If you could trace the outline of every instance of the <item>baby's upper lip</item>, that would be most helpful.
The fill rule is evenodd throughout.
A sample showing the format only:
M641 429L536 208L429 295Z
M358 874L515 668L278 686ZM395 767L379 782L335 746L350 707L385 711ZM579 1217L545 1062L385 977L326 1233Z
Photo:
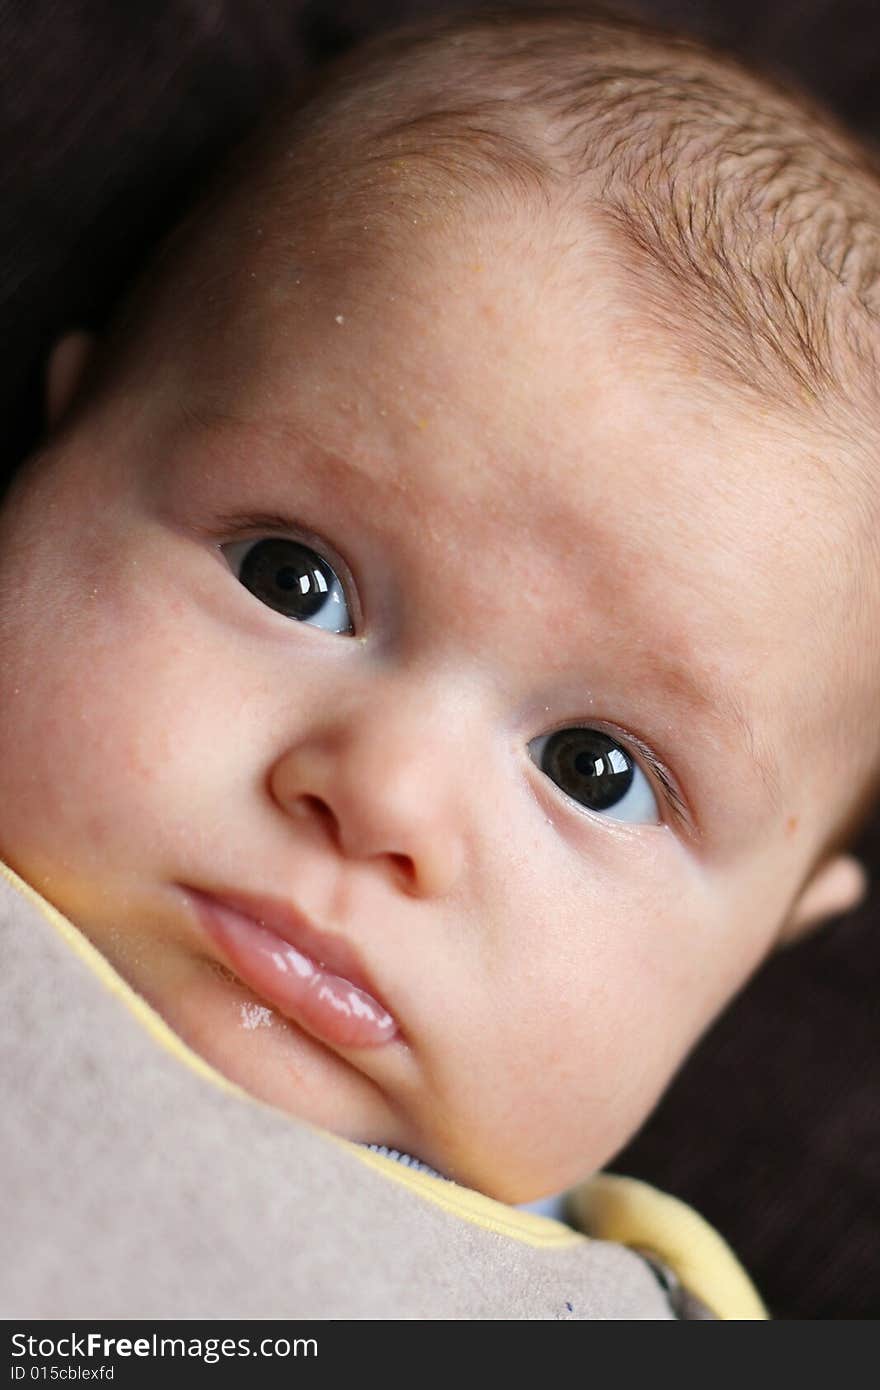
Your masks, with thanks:
M230 889L208 890L187 887L185 891L196 896L212 899L247 917L275 934L327 971L344 979L367 993L384 1009L389 1012L381 997L377 992L356 950L342 937L316 927L303 912L288 901L265 895L252 894Z

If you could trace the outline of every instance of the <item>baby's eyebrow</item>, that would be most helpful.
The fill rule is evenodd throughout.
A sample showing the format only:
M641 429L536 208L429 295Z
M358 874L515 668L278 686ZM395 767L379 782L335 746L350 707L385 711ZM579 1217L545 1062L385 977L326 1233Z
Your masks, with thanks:
M766 789L771 807L778 814L781 809L781 784L779 764L770 746L757 733L738 694L718 677L703 670L697 675L693 674L694 664L672 664L666 662L652 670L652 677L660 676L673 698L708 716L712 725L738 729L749 752L751 761L757 769Z

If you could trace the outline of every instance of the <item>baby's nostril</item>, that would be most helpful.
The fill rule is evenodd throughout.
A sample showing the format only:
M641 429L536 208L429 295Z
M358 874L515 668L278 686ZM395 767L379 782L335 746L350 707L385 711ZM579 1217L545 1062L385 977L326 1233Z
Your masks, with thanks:
M416 878L415 868L412 859L407 855L394 852L390 852L388 857L391 862L393 871L398 881L403 888L410 890L414 887Z
M368 835L363 839L352 830L350 834L339 821L331 806L316 794L302 793L289 802L288 809L294 815L315 824L321 824L342 848L354 855L367 858L380 857L390 867L395 880L406 891L411 892L417 887L418 873L414 859L408 854L384 849L384 845L371 843L373 837Z
M311 794L303 794L296 799L292 808L298 815L311 819L318 819L328 822L334 822L335 818L331 809L322 799Z

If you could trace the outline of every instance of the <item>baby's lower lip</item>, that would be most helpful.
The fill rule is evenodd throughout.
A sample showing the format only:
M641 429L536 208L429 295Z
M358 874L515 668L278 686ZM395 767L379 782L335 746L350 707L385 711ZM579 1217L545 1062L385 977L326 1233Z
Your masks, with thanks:
M377 1047L392 1040L397 1032L396 1022L386 1009L367 992L342 977L330 973L316 961L257 922L204 893L188 893L208 934L220 945L230 965L243 982L283 1014L329 1045L350 1048Z

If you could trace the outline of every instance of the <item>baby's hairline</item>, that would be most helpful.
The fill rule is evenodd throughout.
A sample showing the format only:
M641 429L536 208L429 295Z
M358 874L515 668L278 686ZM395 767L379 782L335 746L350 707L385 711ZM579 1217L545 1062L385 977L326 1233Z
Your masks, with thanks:
M500 219L516 212L601 220L631 273L637 274L659 326L677 330L683 317L709 372L786 410L810 404L833 415L836 395L857 406L860 387L867 389L869 414L876 414L875 363L880 367L879 308L866 328L868 282L880 284L880 232L869 256L855 222L849 240L829 223L809 253L836 292L808 323L808 301L819 293L799 254L778 264L736 265L737 244L724 244L735 218L704 191L717 181L725 199L739 186L732 208L756 222L748 236L802 237L797 225L826 219L837 195L851 202L850 221L870 203L880 227L880 172L827 111L694 39L601 8L523 5L508 3L414 21L369 39L317 74L305 92L284 98L236 153L216 184L212 207L238 205L238 228L290 240L316 216L330 214L334 236L359 229L365 212L380 256L406 221L413 204L430 202L431 216L454 224L464 202L494 210ZM736 121L750 117L759 136L780 144L778 169L745 134L738 149ZM839 313L841 332L831 335L824 323L848 276L852 287ZM596 51L572 66L565 41L591 43ZM824 143L822 173L813 165L819 154L801 149L812 135ZM809 208L798 188L818 183ZM742 298L755 274L752 308ZM714 215L716 221L695 228L693 218ZM778 284L770 299L758 287ZM672 55L680 71L662 69ZM750 183L761 191L753 208Z
M576 117L551 106L544 75L524 100L508 101L509 76L451 101L449 77L437 77L437 91L425 98L418 85L423 67L435 74L444 57L488 66L502 58L480 53L480 43L491 30L494 8L471 16L440 16L432 26L417 23L378 37L342 59L338 71L351 85L340 103L319 84L316 151L297 150L295 134L303 116L300 105L276 127L273 169L289 159L300 174L334 146L334 140L364 108L357 105L358 81L385 97L355 132L353 161L323 164L316 189L319 204L326 197L343 225L350 211L339 203L344 179L345 203L355 203L354 225L368 207L372 232L379 225L392 239L410 199L431 199L432 215L454 219L464 202L494 210L502 220L518 210L567 220L571 228L579 216L601 221L627 272L637 277L657 326L675 337L684 320L693 353L703 359L704 371L765 406L769 400L793 417L811 408L832 432L844 432L854 410L860 436L877 430L880 308L869 296L880 284L880 233L867 250L858 217L869 200L880 227L880 179L877 168L868 169L857 146L827 112L813 110L801 92L802 111L788 93L698 43L598 11L598 32L612 55L589 89L607 126L598 131L606 151L590 172L572 136ZM754 215L799 238L798 221L809 221L797 200L797 180L820 180L812 216L828 218L830 179L839 178L853 206L835 225L824 225L815 248L787 251L779 264L737 269L735 251L717 239L707 260L688 221L695 214L686 197L679 207L682 179L670 171L668 184L640 185L640 144L622 152L620 168L608 163L607 151L616 148L606 123L616 116L615 83L637 85L640 49L656 55L656 44L672 48L699 76L704 70L753 92L766 84L767 121L792 124L793 164L777 174L759 169L765 207ZM529 70L520 50L533 39L540 49L533 63L545 75L554 22L577 25L585 16L564 6L539 11L515 5L517 39L520 70ZM388 73L382 78L382 53L405 53L414 41L417 60L411 97L387 96ZM802 129L826 131L828 170L820 177L796 148ZM692 139L706 167L696 180L718 178L705 109ZM638 91L630 95L634 121L648 121ZM696 99L708 104L721 99L711 86L706 96L697 82ZM420 37L423 29L439 35L436 52ZM745 149L737 157L750 169L757 157ZM816 256L817 273L804 268L804 255ZM753 303L742 298L756 272ZM657 83L649 63L642 81ZM776 287L768 297L755 285Z

